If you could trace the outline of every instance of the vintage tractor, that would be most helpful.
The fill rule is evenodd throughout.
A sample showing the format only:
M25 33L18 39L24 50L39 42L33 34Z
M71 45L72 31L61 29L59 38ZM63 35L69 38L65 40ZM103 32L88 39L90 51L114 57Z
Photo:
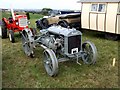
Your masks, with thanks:
M56 26L54 25L48 28L49 29L44 29L40 30L40 34L38 35L33 35L32 32L27 29L24 29L22 32L22 43L23 49L26 55L33 57L34 57L34 47L35 49L37 44L38 45L45 49L44 50L43 55L44 53L44 61L43 59L44 66L48 75L52 76L56 76L58 73L58 62L69 61L67 60L72 60L76 61L79 65L81 65L79 61L80 58L82 58L83 62L86 64L95 64L97 57L97 50L95 46L92 42L88 41L84 41L86 42L82 43L82 33L74 28L70 29L71 28L65 28L60 26Z
M26 28L30 30L32 30L32 28L29 29L28 26L29 22L27 18L27 15L16 15L13 11L11 8L12 18L6 19L7 18L2 18L2 38L7 38L7 30L9 34L9 38L12 43L16 42L15 41L14 34L16 32L21 32L21 31L25 29L23 28Z

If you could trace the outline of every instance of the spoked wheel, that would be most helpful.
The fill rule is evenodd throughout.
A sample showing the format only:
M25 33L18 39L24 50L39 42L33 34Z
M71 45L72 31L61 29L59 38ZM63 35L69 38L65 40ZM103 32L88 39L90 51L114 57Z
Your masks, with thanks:
M7 29L6 24L2 19L2 38L7 38Z
M15 41L14 34L13 30L9 30L9 39L13 44Z
M26 55L31 57L32 59L34 57L33 50L33 44L32 46L33 42L29 41L33 39L29 37L33 37L32 36L28 34L32 33L31 34L33 33L29 31L23 31L22 34L22 43L23 49Z
M89 64L95 64L97 56L97 50L95 46L92 42L88 41L87 41L83 43L82 46L83 53L82 58L84 62L84 63Z
M52 76L52 77L57 75L58 71L58 62L54 52L50 49L48 49L44 51L44 66L46 70L46 71L48 74L48 75Z

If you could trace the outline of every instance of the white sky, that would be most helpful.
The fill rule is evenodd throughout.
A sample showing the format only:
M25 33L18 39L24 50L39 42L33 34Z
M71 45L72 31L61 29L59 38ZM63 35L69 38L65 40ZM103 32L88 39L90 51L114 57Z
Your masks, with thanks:
M14 9L40 9L45 8L60 9L65 9L76 10L80 10L81 8L81 4L76 2L80 0L0 0L0 8L11 8L12 7Z

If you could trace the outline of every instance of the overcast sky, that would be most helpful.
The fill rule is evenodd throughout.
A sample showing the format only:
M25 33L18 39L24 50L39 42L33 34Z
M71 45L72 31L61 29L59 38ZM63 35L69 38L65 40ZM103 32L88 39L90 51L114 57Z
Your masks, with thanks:
M81 8L81 7L80 3L78 3L76 2L80 0L0 0L0 8L11 8L11 6L14 10L14 8L17 9L40 9L44 8L59 9L67 9L76 10L80 10Z

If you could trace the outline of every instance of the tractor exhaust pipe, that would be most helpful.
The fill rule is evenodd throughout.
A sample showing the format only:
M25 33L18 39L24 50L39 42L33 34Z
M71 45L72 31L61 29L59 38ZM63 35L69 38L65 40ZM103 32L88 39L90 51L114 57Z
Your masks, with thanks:
M15 19L15 17L13 9L11 7L11 11L13 19L14 21Z

